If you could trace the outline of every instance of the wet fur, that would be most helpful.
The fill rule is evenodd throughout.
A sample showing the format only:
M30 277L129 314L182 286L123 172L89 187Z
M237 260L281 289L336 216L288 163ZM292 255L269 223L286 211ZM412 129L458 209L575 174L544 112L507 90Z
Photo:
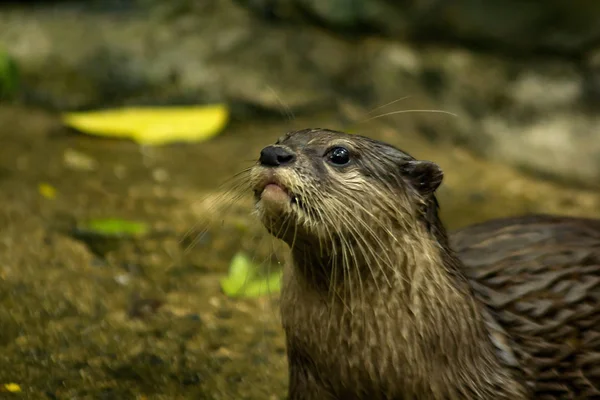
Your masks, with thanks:
M419 161L393 147L364 137L319 129L288 133L276 143L293 152L297 157L294 163L286 167L270 168L258 165L251 170L250 180L257 194L257 213L269 231L289 244L292 254L284 275L281 304L282 318L287 340L290 375L289 400L332 399L528 399L535 382L523 373L522 359L512 351L512 340L474 291L463 271L463 265L449 246L446 232L437 215L438 204L434 194L444 175L434 163ZM286 188L297 201L272 207L259 201L261 189L271 181ZM336 145L342 145L351 150L352 162L346 167L332 166L324 160L327 150Z
M451 236L451 245L458 253L463 263L463 271L471 283L478 298L512 337L511 347L518 362L519 372L533 383L533 399L600 399L600 220L544 215L532 215L490 221L462 229Z

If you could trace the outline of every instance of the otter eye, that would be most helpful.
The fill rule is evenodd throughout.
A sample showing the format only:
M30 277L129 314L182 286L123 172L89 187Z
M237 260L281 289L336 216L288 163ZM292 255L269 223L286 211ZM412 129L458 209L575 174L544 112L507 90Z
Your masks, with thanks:
M335 165L342 166L348 164L350 161L350 154L349 150L343 147L335 147L329 151L327 156L330 162Z

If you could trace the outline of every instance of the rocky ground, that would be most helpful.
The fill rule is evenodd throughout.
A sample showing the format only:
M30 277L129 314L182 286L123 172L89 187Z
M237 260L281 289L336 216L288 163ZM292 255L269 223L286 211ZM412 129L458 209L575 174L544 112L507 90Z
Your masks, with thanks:
M286 365L283 339L277 316L277 294L253 300L227 298L221 291L217 280L226 274L231 257L241 249L261 258L273 244L249 214L250 204L245 199L231 206L222 183L254 160L261 148L287 130L311 126L342 128L351 112L306 117L267 119L252 123L233 122L221 136L202 144L143 149L132 143L92 138L71 133L61 127L55 115L31 109L1 107L0 120L0 388L7 383L19 384L22 393L0 393L0 397L36 399L283 399L286 386ZM452 228L494 217L532 212L550 212L577 215L600 216L600 194L532 178L502 164L483 160L458 147L427 141L418 133L408 114L402 129L381 119L354 126L352 130L391 142L421 158L437 161L446 172L446 181L440 192L444 221ZM78 222L93 218L124 218L145 221L152 226L153 235L134 240L95 241L73 234ZM56 188L55 197L41 195L40 184Z
M551 176L584 187L600 187L600 150L598 108L600 101L599 2L586 0L567 5L561 1L532 2L493 0L483 3L471 1L422 0L396 3L382 0L273 0L172 1L141 0L17 2L0 7L0 41L17 62L23 78L19 102L58 109L76 109L114 106L124 104L229 102L240 117L255 116L257 111L280 112L283 103L296 114L326 109L333 111L349 100L373 108L404 97L395 110L434 109L455 113L460 117L450 122L425 113L415 120L420 135L459 144L488 159L510 164L527 172Z

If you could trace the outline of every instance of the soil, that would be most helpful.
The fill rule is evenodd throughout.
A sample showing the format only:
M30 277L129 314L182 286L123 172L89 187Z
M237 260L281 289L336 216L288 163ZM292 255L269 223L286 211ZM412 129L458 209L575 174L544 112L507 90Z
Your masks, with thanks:
M259 261L279 247L251 216L251 201L246 198L236 202L223 184L253 161L261 149L287 130L318 126L341 129L336 115L232 123L221 135L204 143L145 148L126 141L93 138L63 129L57 116L38 110L0 107L0 388L9 383L19 384L21 393L0 393L0 398L65 399L284 399L287 382L284 342L277 315L277 293L254 299L228 298L218 286L234 254L243 250ZM443 218L451 229L493 217L538 212L600 216L600 194L535 179L503 165L479 159L461 149L424 141L409 132L400 132L378 121L353 130L396 144L416 156L439 162L447 176L440 193ZM144 221L152 227L151 234L140 238L104 239L77 234L76 226L92 218L116 218ZM40 184L56 189L55 196L44 196Z

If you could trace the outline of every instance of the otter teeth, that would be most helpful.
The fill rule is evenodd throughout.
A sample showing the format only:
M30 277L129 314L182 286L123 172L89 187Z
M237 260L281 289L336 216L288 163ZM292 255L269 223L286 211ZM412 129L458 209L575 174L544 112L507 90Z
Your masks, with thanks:
M302 201L298 196L294 195L291 198L291 203L296 205L301 208L302 206Z

